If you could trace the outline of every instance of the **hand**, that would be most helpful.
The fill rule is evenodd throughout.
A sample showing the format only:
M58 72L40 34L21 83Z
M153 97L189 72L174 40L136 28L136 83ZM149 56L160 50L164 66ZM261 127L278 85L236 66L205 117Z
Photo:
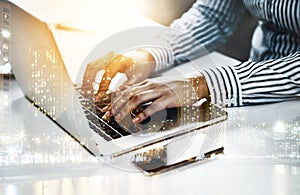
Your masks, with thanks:
M138 82L142 81L147 78L148 78L155 68L155 61L151 54L144 50L136 50L134 51L128 52L121 55L114 56L111 60L104 65L105 60L99 59L89 64L85 73L84 80L89 80L89 84L93 86L93 93L95 96L95 101L97 102L100 100L108 93L109 86L112 80L118 72L126 74L127 80L123 85L131 85ZM100 78L98 82L94 81L97 74ZM103 70L102 75L100 74L99 70Z
M187 79L183 81L172 81L165 83L155 81L149 79L145 81L130 87L119 88L121 89L116 94L116 98L114 98L111 105L102 110L107 112L103 117L108 118L114 115L117 122L120 122L124 117L129 115L132 111L139 107L139 105L146 103L151 102L146 108L136 115L135 115L133 119L133 123L139 123L141 122L156 112L166 108L178 107L186 105L191 105L201 98L209 98L209 93L207 85L205 79L203 75L199 75L198 77Z
M110 52L103 57L93 61L87 65L83 78L82 84L81 87L81 91L84 96L88 98L94 98L93 89L93 83L95 80L96 75L99 70L104 70L107 65L115 56L114 52Z

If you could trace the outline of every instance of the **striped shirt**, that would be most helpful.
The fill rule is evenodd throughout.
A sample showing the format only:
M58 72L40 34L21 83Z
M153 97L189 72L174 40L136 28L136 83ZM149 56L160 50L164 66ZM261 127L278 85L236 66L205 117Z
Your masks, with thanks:
M249 60L233 66L221 66L203 70L202 72L206 79L213 102L225 106L239 106L255 104L277 102L300 97L300 0L197 0L189 11L170 25L171 29L176 29L179 33L170 34L165 37L171 48L149 49L157 63L157 70L161 70L170 66L184 62L188 59L193 59L202 56L208 51L212 51L218 46L226 41L236 28L239 21L246 9L250 11L259 21L252 38L252 46Z

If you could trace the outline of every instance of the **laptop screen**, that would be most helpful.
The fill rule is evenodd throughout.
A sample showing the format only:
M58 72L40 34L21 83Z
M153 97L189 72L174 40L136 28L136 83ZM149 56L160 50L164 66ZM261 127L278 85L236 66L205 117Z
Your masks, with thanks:
M99 152L92 135L89 127L72 83L67 72L61 56L56 44L53 36L46 23L45 23L13 4L5 1L0 1L10 9L10 36L9 40L10 48L10 63L12 64L13 72L20 87L28 100L55 123L88 149L88 151L98 156Z
M12 4L2 0L1 3L7 4L9 8L10 36L9 38L10 50L10 61L12 65L14 73L20 87L24 93L28 100L56 124L75 139L92 154L98 157L107 156L118 156L157 143L175 138L222 121L226 119L227 113L222 109L208 102L204 103L200 106L185 108L176 108L162 111L154 123L150 122L148 125L118 124L113 121L106 121L102 119L99 106L83 93L83 87L76 88L71 81L53 36L46 23L41 21L20 8ZM158 124L159 121L160 127L157 131L147 132L148 127ZM146 134L140 131L136 133L135 129L139 129L145 130Z

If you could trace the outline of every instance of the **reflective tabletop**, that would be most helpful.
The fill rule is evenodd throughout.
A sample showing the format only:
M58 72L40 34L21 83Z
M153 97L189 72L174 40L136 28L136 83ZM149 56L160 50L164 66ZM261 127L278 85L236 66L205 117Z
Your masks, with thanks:
M169 193L180 194L184 193L211 194L299 194L300 190L300 134L300 101L296 100L273 104L228 109L228 118L226 122L223 137L225 151L224 155L215 160L205 163L200 163L156 176L150 177L145 176L136 169L123 169L97 160L87 152L76 142L28 102L23 95L14 79L10 76L1 76L0 96L1 100L0 135L0 194L86 194L90 193L113 194L136 194L140 193L147 194L162 194Z

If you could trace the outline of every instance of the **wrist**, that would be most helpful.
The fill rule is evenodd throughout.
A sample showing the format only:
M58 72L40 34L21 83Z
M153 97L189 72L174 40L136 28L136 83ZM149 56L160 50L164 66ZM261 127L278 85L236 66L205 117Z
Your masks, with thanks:
M209 89L205 78L201 73L201 75L195 76L191 78L188 79L198 100L204 98L205 98L209 99L210 95Z
M124 56L132 58L134 62L134 64L139 65L144 65L148 67L144 67L149 71L149 69L152 73L154 71L156 67L156 63L154 58L151 53L146 50L142 49L136 49L138 50L131 51L123 54Z

